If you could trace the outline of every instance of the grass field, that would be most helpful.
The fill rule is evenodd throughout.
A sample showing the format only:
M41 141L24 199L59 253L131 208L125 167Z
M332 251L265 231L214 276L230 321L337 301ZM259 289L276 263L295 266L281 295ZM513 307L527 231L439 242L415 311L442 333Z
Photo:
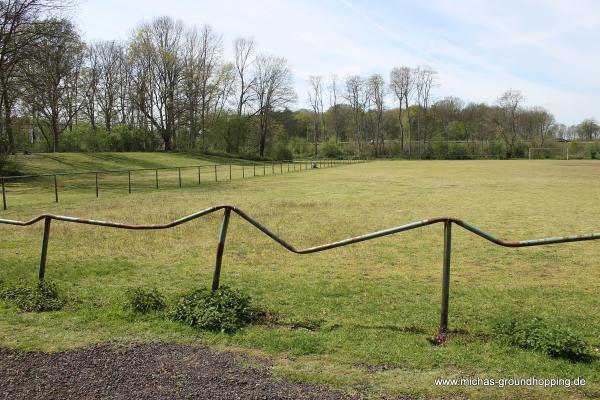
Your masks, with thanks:
M54 222L46 276L57 283L70 300L64 310L50 313L22 313L9 304L0 303L0 346L32 350L58 351L113 340L169 340L237 350L271 358L274 372L292 379L329 384L347 391L364 390L373 395L413 395L421 397L517 398L600 398L600 361L574 363L509 346L496 338L492 329L497 320L514 316L525 319L540 315L551 325L567 326L598 349L600 345L600 296L599 241L516 249L498 247L455 227L453 234L452 275L450 297L450 328L459 332L444 346L432 346L426 339L436 332L439 321L442 262L442 226L438 225L322 253L300 256L288 252L240 219L232 216L223 265L221 283L243 289L261 304L279 312L282 322L276 326L252 326L232 335L196 331L156 316L136 317L123 310L124 291L136 285L155 286L172 298L193 287L210 285L221 215L213 216L167 231L131 232ZM58 204L14 204L1 218L25 219L46 212L133 223L165 222L221 202L236 205L298 247L319 244L431 217L448 215L461 218L501 238L518 240L600 231L600 161L379 161L296 174L276 175L189 188L91 198L88 191L75 192ZM0 280L36 279L41 237L41 225L29 228L0 226ZM527 378L586 378L587 386L564 388L523 387L481 388L434 386L435 377ZM319 330L293 329L289 326L304 320L321 321Z

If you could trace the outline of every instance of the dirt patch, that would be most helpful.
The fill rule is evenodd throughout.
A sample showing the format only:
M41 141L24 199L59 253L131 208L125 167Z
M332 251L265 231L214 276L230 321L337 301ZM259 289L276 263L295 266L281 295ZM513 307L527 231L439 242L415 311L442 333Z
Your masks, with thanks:
M169 343L151 343L153 344L104 345L73 351L54 353L28 352L0 349L0 398L5 399L157 399L349 399L361 397L349 397L319 385L297 384L273 378L267 368L244 367L236 361L233 354Z

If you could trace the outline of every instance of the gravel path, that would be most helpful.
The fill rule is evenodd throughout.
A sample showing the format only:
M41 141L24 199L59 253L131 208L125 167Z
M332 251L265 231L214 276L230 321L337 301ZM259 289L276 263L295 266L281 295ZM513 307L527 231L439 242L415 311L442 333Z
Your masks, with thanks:
M0 399L9 399L160 399L348 399L350 398L321 386L293 383L273 378L266 368L252 368L239 365L231 353L221 353L199 348L169 343L152 343L154 344L102 345L80 350L57 353L23 352L14 350L0 349Z

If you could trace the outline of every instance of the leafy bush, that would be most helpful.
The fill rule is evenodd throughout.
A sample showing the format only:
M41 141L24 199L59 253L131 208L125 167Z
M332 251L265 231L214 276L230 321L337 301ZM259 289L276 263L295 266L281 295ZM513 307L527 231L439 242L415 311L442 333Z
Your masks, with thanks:
M234 289L224 286L214 291L207 289L196 289L180 297L177 302L171 315L172 320L184 323L197 328L217 332L232 333L249 324L263 320L267 315L266 311L252 305L250 297Z
M534 318L526 321L513 319L499 322L495 328L496 332L506 337L507 341L512 345L525 349L529 349L545 353L553 357L567 359L573 361L589 361L592 357L588 344L568 329L559 327L550 327L541 318Z
M65 302L61 297L55 284L44 280L41 280L33 286L29 286L25 284L21 283L13 285L7 285L0 282L0 299L11 302L17 306L21 311L32 312L54 311L62 309Z
M274 146L272 154L272 158L275 160L291 160L293 159L293 155L291 150L286 144L282 143L279 143Z
M149 288L135 288L127 291L126 298L125 308L135 312L145 314L154 311L160 311L166 308L166 303L161 293L155 288L147 289Z
M319 151L323 157L328 158L336 158L342 155L342 151L336 142L333 138L327 141L320 146Z

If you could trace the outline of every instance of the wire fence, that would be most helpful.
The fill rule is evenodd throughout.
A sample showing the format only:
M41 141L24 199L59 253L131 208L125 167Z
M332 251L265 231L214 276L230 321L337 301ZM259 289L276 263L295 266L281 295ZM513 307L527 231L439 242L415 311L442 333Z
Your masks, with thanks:
M596 233L528 240L510 241L499 239L475 226L456 218L448 217L441 217L423 220L338 241L303 249L298 249L238 208L230 205L218 205L186 216L165 224L147 224L137 225L48 214L41 215L28 221L0 219L0 224L4 224L20 226L29 226L44 220L44 226L38 278L43 280L45 275L51 220L131 230L156 230L172 228L223 209L223 217L216 254L216 258L212 284L212 290L218 289L220 280L222 261L225 248L225 242L231 213L233 212L289 251L298 254L307 254L325 251L406 231L440 223L444 226L442 289L441 311L439 333L445 335L448 331L448 320L450 277L450 270L452 235L452 224L457 225L470 232L497 245L512 248L528 247L600 239L600 233Z
M193 165L189 166L147 168L120 170L87 171L81 172L7 176L0 176L3 209L7 211L10 198L17 200L22 196L33 195L38 199L46 198L58 203L62 193L68 190L76 190L93 194L97 198L104 192L132 193L136 191L166 188L179 188L195 186L210 182L221 182L260 176L277 175L287 173L326 168L362 162L367 161L363 159L354 158L346 159L287 160L264 162Z

